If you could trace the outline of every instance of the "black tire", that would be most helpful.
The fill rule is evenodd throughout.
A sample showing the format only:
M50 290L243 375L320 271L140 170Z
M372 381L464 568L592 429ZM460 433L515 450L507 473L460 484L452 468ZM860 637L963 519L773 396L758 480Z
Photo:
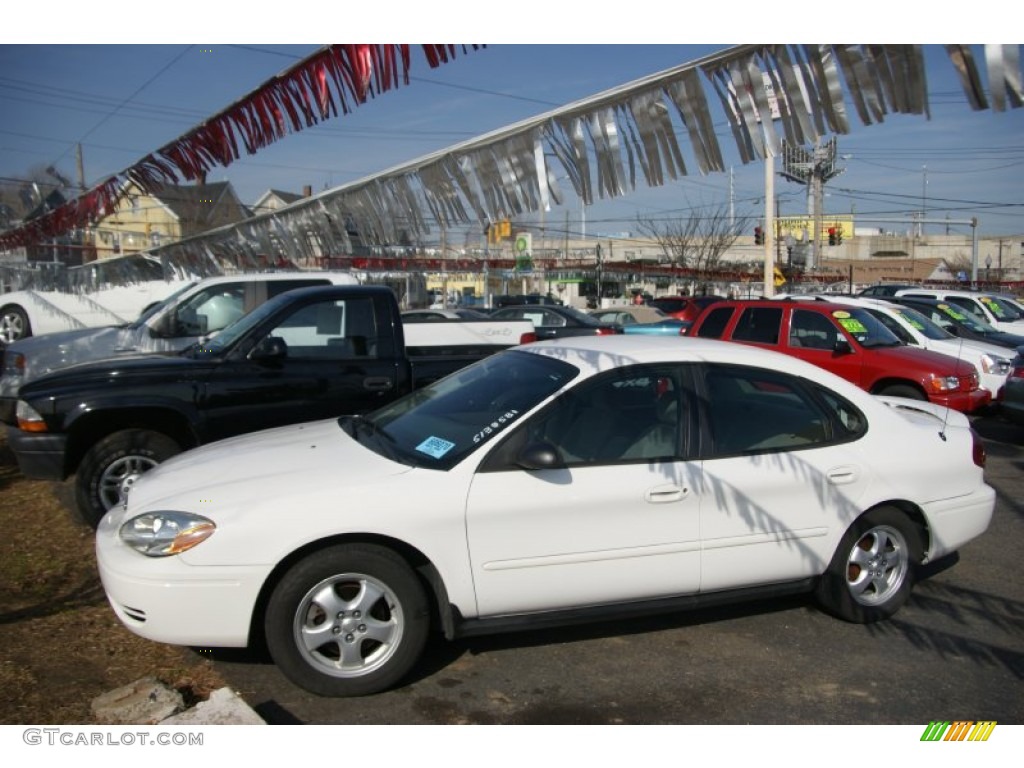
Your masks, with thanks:
M32 335L31 324L27 314L22 307L12 304L0 308L0 343L9 344Z
M422 654L429 627L429 607L424 588L407 563L392 550L368 544L343 544L324 549L297 563L284 575L271 594L264 619L265 637L271 656L284 675L301 688L321 696L346 697L376 693L394 686L408 673Z
M914 568L920 560L922 551L918 529L901 511L890 507L880 507L860 517L844 535L826 572L822 575L815 593L818 602L829 612L847 621L858 623L870 623L890 618L907 601L913 585Z
M876 394L887 396L898 397L920 401L928 400L924 393L912 386L908 385L888 385Z
M129 486L136 477L169 458L181 452L181 445L165 435L151 430L130 429L112 433L100 441L86 453L77 471L75 481L75 494L78 511L84 522L95 528L110 508L124 501L123 487L126 480Z

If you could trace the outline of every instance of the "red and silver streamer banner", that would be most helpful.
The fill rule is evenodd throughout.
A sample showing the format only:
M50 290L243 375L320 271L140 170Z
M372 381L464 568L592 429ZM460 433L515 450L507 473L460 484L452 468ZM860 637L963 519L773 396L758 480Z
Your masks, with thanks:
M351 111L376 96L409 83L411 51L409 45L349 44L327 46L281 73L203 123L65 205L17 229L0 235L0 250L26 246L95 222L113 207L126 182L133 182L146 192L157 192L162 185L198 180L214 167L229 165L244 154L251 155L288 135ZM465 52L481 46L422 45L428 65L435 68L454 59L459 51Z
M740 161L747 163L779 154L783 141L793 145L811 144L827 134L848 134L855 116L865 126L883 122L889 114L916 114L930 120L924 53L919 45L764 45L739 46L641 79L410 162L365 180L328 190L277 211L153 250L172 264L207 265L215 271L221 263L251 264L272 257L313 265L325 258L352 253L352 232L358 231L362 245L390 246L404 238L423 239L437 226L478 225L548 208L562 200L556 179L565 177L584 204L628 194L641 185L656 187L687 174L688 163L704 174L723 171L728 165L714 129L710 93L728 122ZM229 163L243 149L249 153L287 133L347 110L408 77L408 51L402 46L334 46L270 83L168 147L153 153L135 168L151 183L172 175L193 178L212 163ZM1018 45L946 46L971 108L1001 110L1023 106ZM443 64L456 54L455 46L424 46L429 64Z

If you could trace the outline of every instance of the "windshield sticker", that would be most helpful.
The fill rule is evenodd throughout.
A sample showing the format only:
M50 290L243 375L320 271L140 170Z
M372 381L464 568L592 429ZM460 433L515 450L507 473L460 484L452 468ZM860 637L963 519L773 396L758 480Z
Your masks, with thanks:
M474 435L473 440L474 443L479 443L504 428L519 415L519 410L511 409L500 416L493 421Z
M939 308L954 319L962 321L966 319L965 315L948 304L940 304Z
M905 313L898 309L893 309L892 312L903 321L919 331L923 331L925 328L924 324L917 318L908 316Z
M845 311L834 311L832 314L834 318L841 320L844 319L850 318L850 313Z
M867 329L859 319L847 317L845 318L837 318L838 321L843 328L851 334L854 335L867 334Z
M455 446L455 443L436 437L429 437L416 447L416 450L426 454L436 459L440 459Z
M1002 319L1004 316L1003 308L991 297L980 297L980 299L983 303L997 318Z

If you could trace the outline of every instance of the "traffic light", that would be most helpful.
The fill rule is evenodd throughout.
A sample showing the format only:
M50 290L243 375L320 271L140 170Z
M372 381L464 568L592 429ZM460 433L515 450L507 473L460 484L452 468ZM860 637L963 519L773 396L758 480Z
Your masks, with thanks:
M843 233L841 227L836 227L836 244L838 245L842 244L843 238Z
M763 229L759 226L754 227L754 241L755 245L764 245L764 236Z
M828 230L829 241L829 245L833 246L837 245L838 240L837 235L837 228L831 226Z

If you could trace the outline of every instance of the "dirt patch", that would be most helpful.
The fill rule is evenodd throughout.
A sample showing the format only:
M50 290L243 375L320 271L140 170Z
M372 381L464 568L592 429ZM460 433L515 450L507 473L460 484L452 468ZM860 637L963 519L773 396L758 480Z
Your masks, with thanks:
M93 530L77 521L60 500L69 494L50 483L23 478L8 447L4 430L0 430L0 679L0 724L92 724L90 702L98 695L150 675L180 690L190 704L224 684L212 667L189 650L143 640L123 627L107 604L95 565Z

